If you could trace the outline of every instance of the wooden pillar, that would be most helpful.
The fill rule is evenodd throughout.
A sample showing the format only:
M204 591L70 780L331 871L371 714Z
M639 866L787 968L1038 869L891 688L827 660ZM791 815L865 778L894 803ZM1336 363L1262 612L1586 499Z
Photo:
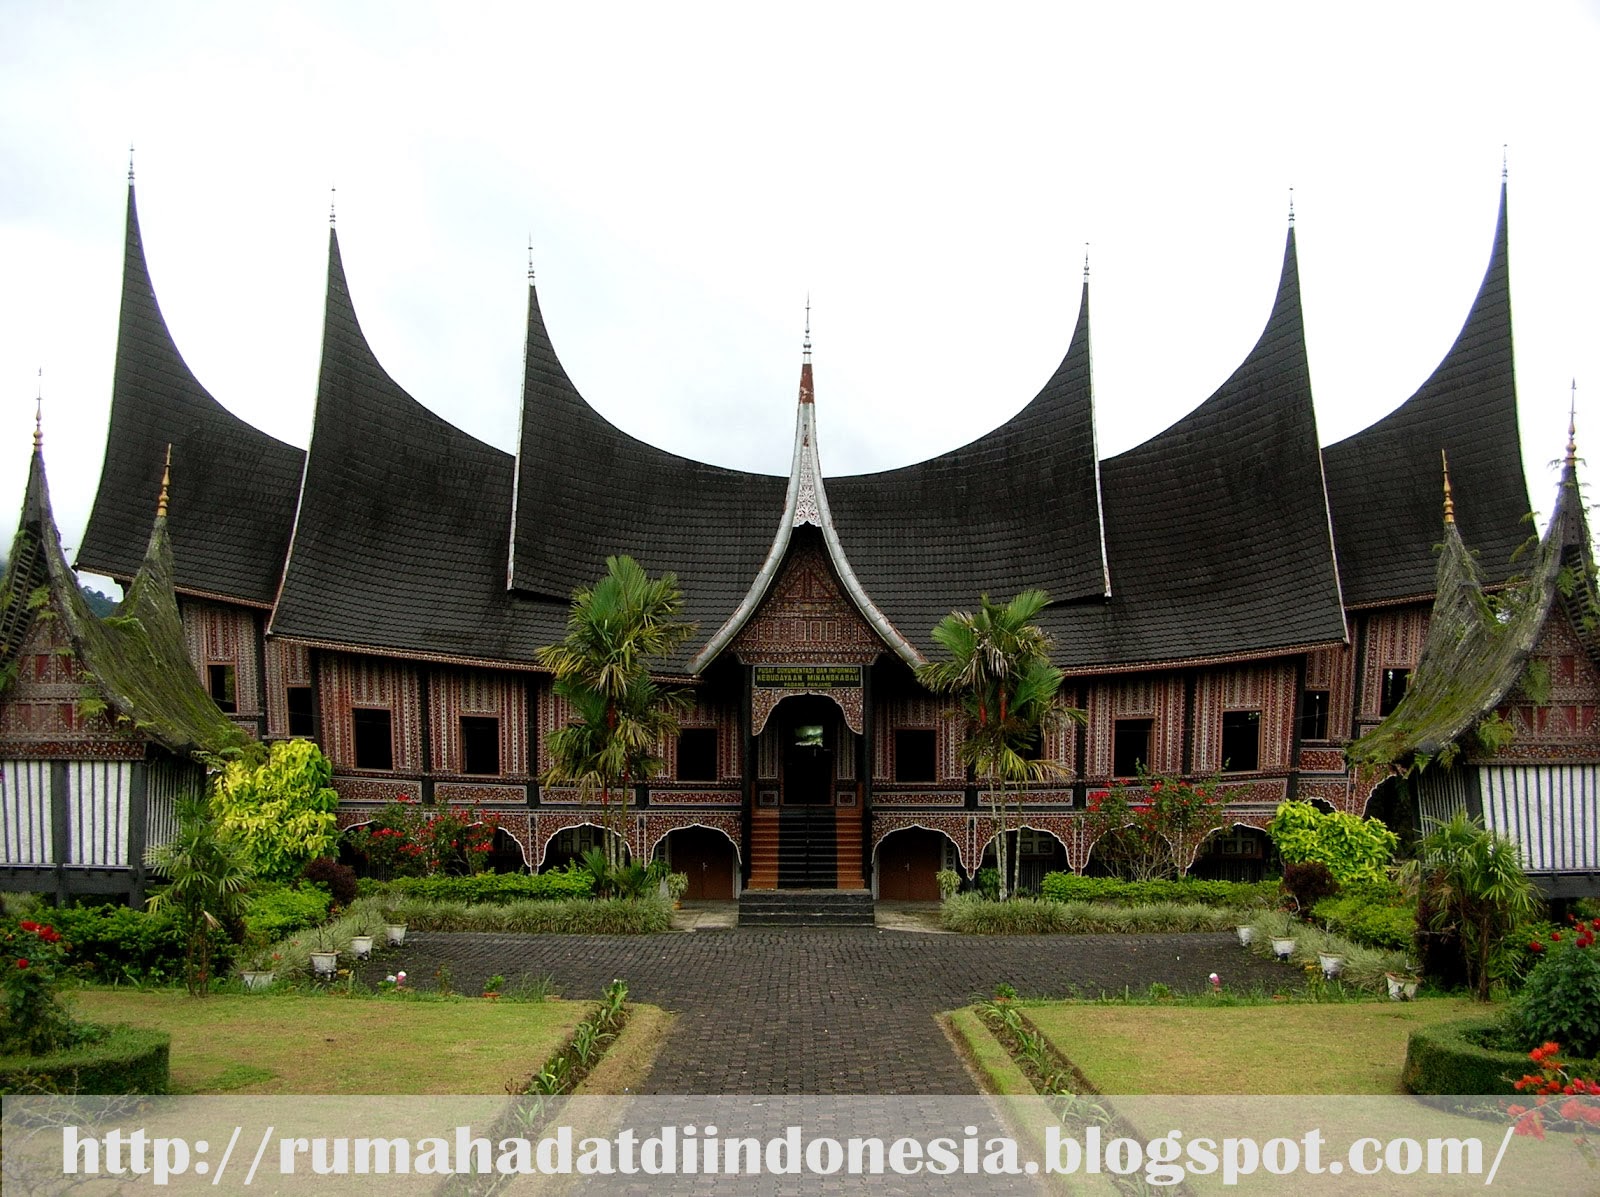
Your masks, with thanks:
M137 909L143 908L146 881L145 854L148 837L149 765L146 760L133 763L131 772L129 818L127 851L130 880L128 895L129 905Z
M758 777L755 738L753 732L753 666L741 663L741 699L739 713L739 726L742 744L743 772L741 830L740 852L741 888L749 883L751 875L752 830Z
M50 761L49 772L50 798L52 814L52 857L55 868L55 899L57 907L67 905L69 897L67 870L71 847L70 790L70 773L67 761Z
M875 760L875 734L876 718L874 692L872 684L873 665L867 664L862 666L863 731L858 748L856 765L860 796L861 844L861 877L868 891L874 889L872 871L872 821L873 787Z

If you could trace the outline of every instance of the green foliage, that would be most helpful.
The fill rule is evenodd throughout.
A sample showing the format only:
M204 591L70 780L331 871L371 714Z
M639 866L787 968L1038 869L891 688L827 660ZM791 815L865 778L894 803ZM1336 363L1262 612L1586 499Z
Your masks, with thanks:
M1290 938L1296 942L1290 960L1311 972L1317 969L1320 954L1338 955L1344 957L1344 966L1335 985L1381 994L1387 990L1386 974L1406 975L1410 972L1407 953L1359 944L1315 925L1300 921L1286 912L1269 910L1258 913L1247 921L1253 932L1253 938L1248 950L1259 956L1270 957L1274 955L1273 938Z
M537 660L554 675L553 691L569 704L575 719L553 733L548 743L552 764L543 779L545 784L576 785L587 799L599 791L608 829L606 848L612 866L620 864L622 821L626 816L630 786L658 774L664 763L657 749L678 731L678 717L693 701L686 692L659 687L649 676L653 665L671 654L693 633L694 625L681 619L683 598L672 573L652 580L631 556L607 557L607 574L592 587L575 590L563 642L538 649ZM617 789L618 804L612 812L611 790Z
M75 710L78 718L85 721L104 716L109 709L109 705L97 691L89 687L84 687L80 692L76 701Z
M1139 905L1161 902L1192 903L1222 907L1243 908L1265 905L1275 900L1279 889L1278 880L1249 883L1201 880L1192 878L1127 881L1116 878L1092 878L1064 872L1051 872L1044 877L1041 887L1041 896L1058 901L1087 901Z
M1471 1019L1436 1024L1413 1031L1409 1036L1401 1083L1408 1092L1418 1094L1514 1094L1514 1079L1526 1072L1527 1058L1523 1053L1486 1045L1496 1037L1499 1027L1495 1020Z
M1477 748L1485 755L1493 756L1508 748L1514 741L1516 733L1514 725L1495 711L1481 718L1474 726L1473 733Z
M42 1055L68 1047L82 1039L82 1031L59 1001L58 987L66 953L61 932L49 923L21 920L0 925L0 1052L12 1055Z
M212 803L220 837L237 845L245 867L260 879L286 881L294 879L309 860L328 853L335 841L338 795L331 786L332 766L314 742L297 739L273 743L264 762L235 761L227 765L216 785Z
M1294 901L1296 911L1308 912L1317 902L1334 894L1339 887L1327 865L1317 860L1286 863L1281 885L1284 892Z
M1522 693L1537 706L1546 706L1551 700L1551 674L1548 660L1537 657L1530 659L1519 682Z
M1513 1019L1530 1048L1552 1040L1572 1054L1583 1057L1600 1057L1600 952L1594 948L1595 931L1600 928L1600 919L1591 924L1576 923L1563 932L1554 933L1541 959L1529 975Z
M453 808L423 807L406 796L381 808L369 823L348 833L351 847L362 856L371 875L380 879L445 875L473 875L483 870L499 825L498 818L475 809L464 812Z
M1103 903L1065 902L1042 898L1015 898L1002 902L986 899L980 894L968 893L951 896L939 909L942 927L959 933L1001 935L1063 933L1080 934L1219 931L1233 928L1241 918L1237 911L1196 904L1158 903L1139 906L1116 906Z
M1120 874L1139 881L1186 876L1204 839L1222 824L1226 801L1221 795L1217 776L1193 783L1145 770L1141 764L1136 785L1113 784L1109 789L1091 793L1088 798L1087 822L1099 856Z
M1366 894L1356 893L1327 898L1316 903L1312 909L1313 916L1330 930L1367 946L1399 951L1410 951L1414 943L1417 919L1415 906L1401 899L1374 899Z
M378 893L397 899L410 898L433 902L449 901L479 904L502 904L533 900L589 898L593 892L592 879L586 870L573 867L540 874L510 873L481 873L465 877L434 876L396 879L381 886Z
M1508 976L1514 965L1514 941L1519 926L1535 919L1543 907L1537 892L1524 873L1517 844L1484 828L1459 810L1450 821L1436 824L1419 845L1423 862L1423 897L1419 902L1419 920L1425 909L1430 933L1453 935L1459 942L1467 980L1480 1001L1489 1001L1492 981Z
M935 876L942 900L947 900L959 890L961 883L960 873L953 869L940 869Z
M305 883L296 887L280 884L257 886L250 893L244 919L248 934L271 942L303 929L317 925L327 917L331 899L328 890L320 885Z
M1325 864L1341 887L1356 882L1383 880L1385 869L1399 845L1398 837L1376 818L1363 818L1342 812L1323 813L1309 803L1295 801L1281 803L1267 829L1285 864L1315 861Z
M170 1035L165 1032L115 1026L100 1036L46 1056L0 1056L0 1094L77 1093L114 1095L133 1094L165 1094L170 1086Z
M982 780L988 792L997 853L999 897L1008 896L1006 833L1013 828L1005 808L1005 791L1028 782L1047 780L1063 773L1062 765L1039 754L1048 733L1070 719L1083 720L1085 713L1065 706L1058 697L1065 674L1049 662L1052 639L1034 623L1050 602L1043 589L1023 591L1002 605L981 594L978 613L953 611L936 625L931 636L947 655L946 660L929 662L916 668L917 680L930 690L957 698L963 729L958 758ZM1015 889L1015 867L1009 889Z
M975 875L974 882L976 891L984 900L994 901L999 898L1000 892L1001 876L999 870L993 867L985 867L979 869Z
M182 976L186 939L171 911L150 912L119 905L65 907L52 915L68 946L68 964L74 971L104 983L138 985L168 982Z
M172 911L186 941L184 968L186 986L193 995L205 996L220 964L218 945L230 943L241 922L250 875L237 843L220 837L205 795L188 795L177 800L178 833L171 842L151 848L146 857L150 867L167 878L168 884L148 899L151 912Z

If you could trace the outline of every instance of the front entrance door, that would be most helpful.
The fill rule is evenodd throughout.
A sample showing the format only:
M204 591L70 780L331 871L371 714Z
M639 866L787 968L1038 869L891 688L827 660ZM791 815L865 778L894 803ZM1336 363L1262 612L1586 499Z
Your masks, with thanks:
M835 830L834 794L838 707L830 700L812 696L802 696L785 700L778 709L782 742L782 764L778 887L783 888L834 888L837 884L837 848Z

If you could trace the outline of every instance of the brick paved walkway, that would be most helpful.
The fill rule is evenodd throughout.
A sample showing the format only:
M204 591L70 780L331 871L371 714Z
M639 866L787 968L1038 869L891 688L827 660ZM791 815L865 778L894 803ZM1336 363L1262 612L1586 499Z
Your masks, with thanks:
M1052 997L1145 991L1155 981L1186 992L1203 989L1212 970L1238 990L1299 983L1299 972L1246 953L1231 934L987 938L883 931L872 928L741 930L648 936L590 936L411 933L405 945L364 970L365 982L401 967L424 989L444 963L458 992L477 993L488 975L550 977L560 996L594 998L614 977L626 980L631 998L663 1006L681 1015L643 1089L650 1093L957 1094L974 1092L973 1083L933 1016L992 993L996 982L1010 982L1023 996Z

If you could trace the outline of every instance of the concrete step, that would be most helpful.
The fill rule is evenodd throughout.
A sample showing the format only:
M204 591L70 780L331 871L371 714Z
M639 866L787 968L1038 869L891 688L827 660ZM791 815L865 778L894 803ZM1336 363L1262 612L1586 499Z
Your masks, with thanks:
M744 926L846 925L874 925L875 907L870 891L863 889L847 890L829 889L782 889L758 890L746 889L740 897L739 925Z

